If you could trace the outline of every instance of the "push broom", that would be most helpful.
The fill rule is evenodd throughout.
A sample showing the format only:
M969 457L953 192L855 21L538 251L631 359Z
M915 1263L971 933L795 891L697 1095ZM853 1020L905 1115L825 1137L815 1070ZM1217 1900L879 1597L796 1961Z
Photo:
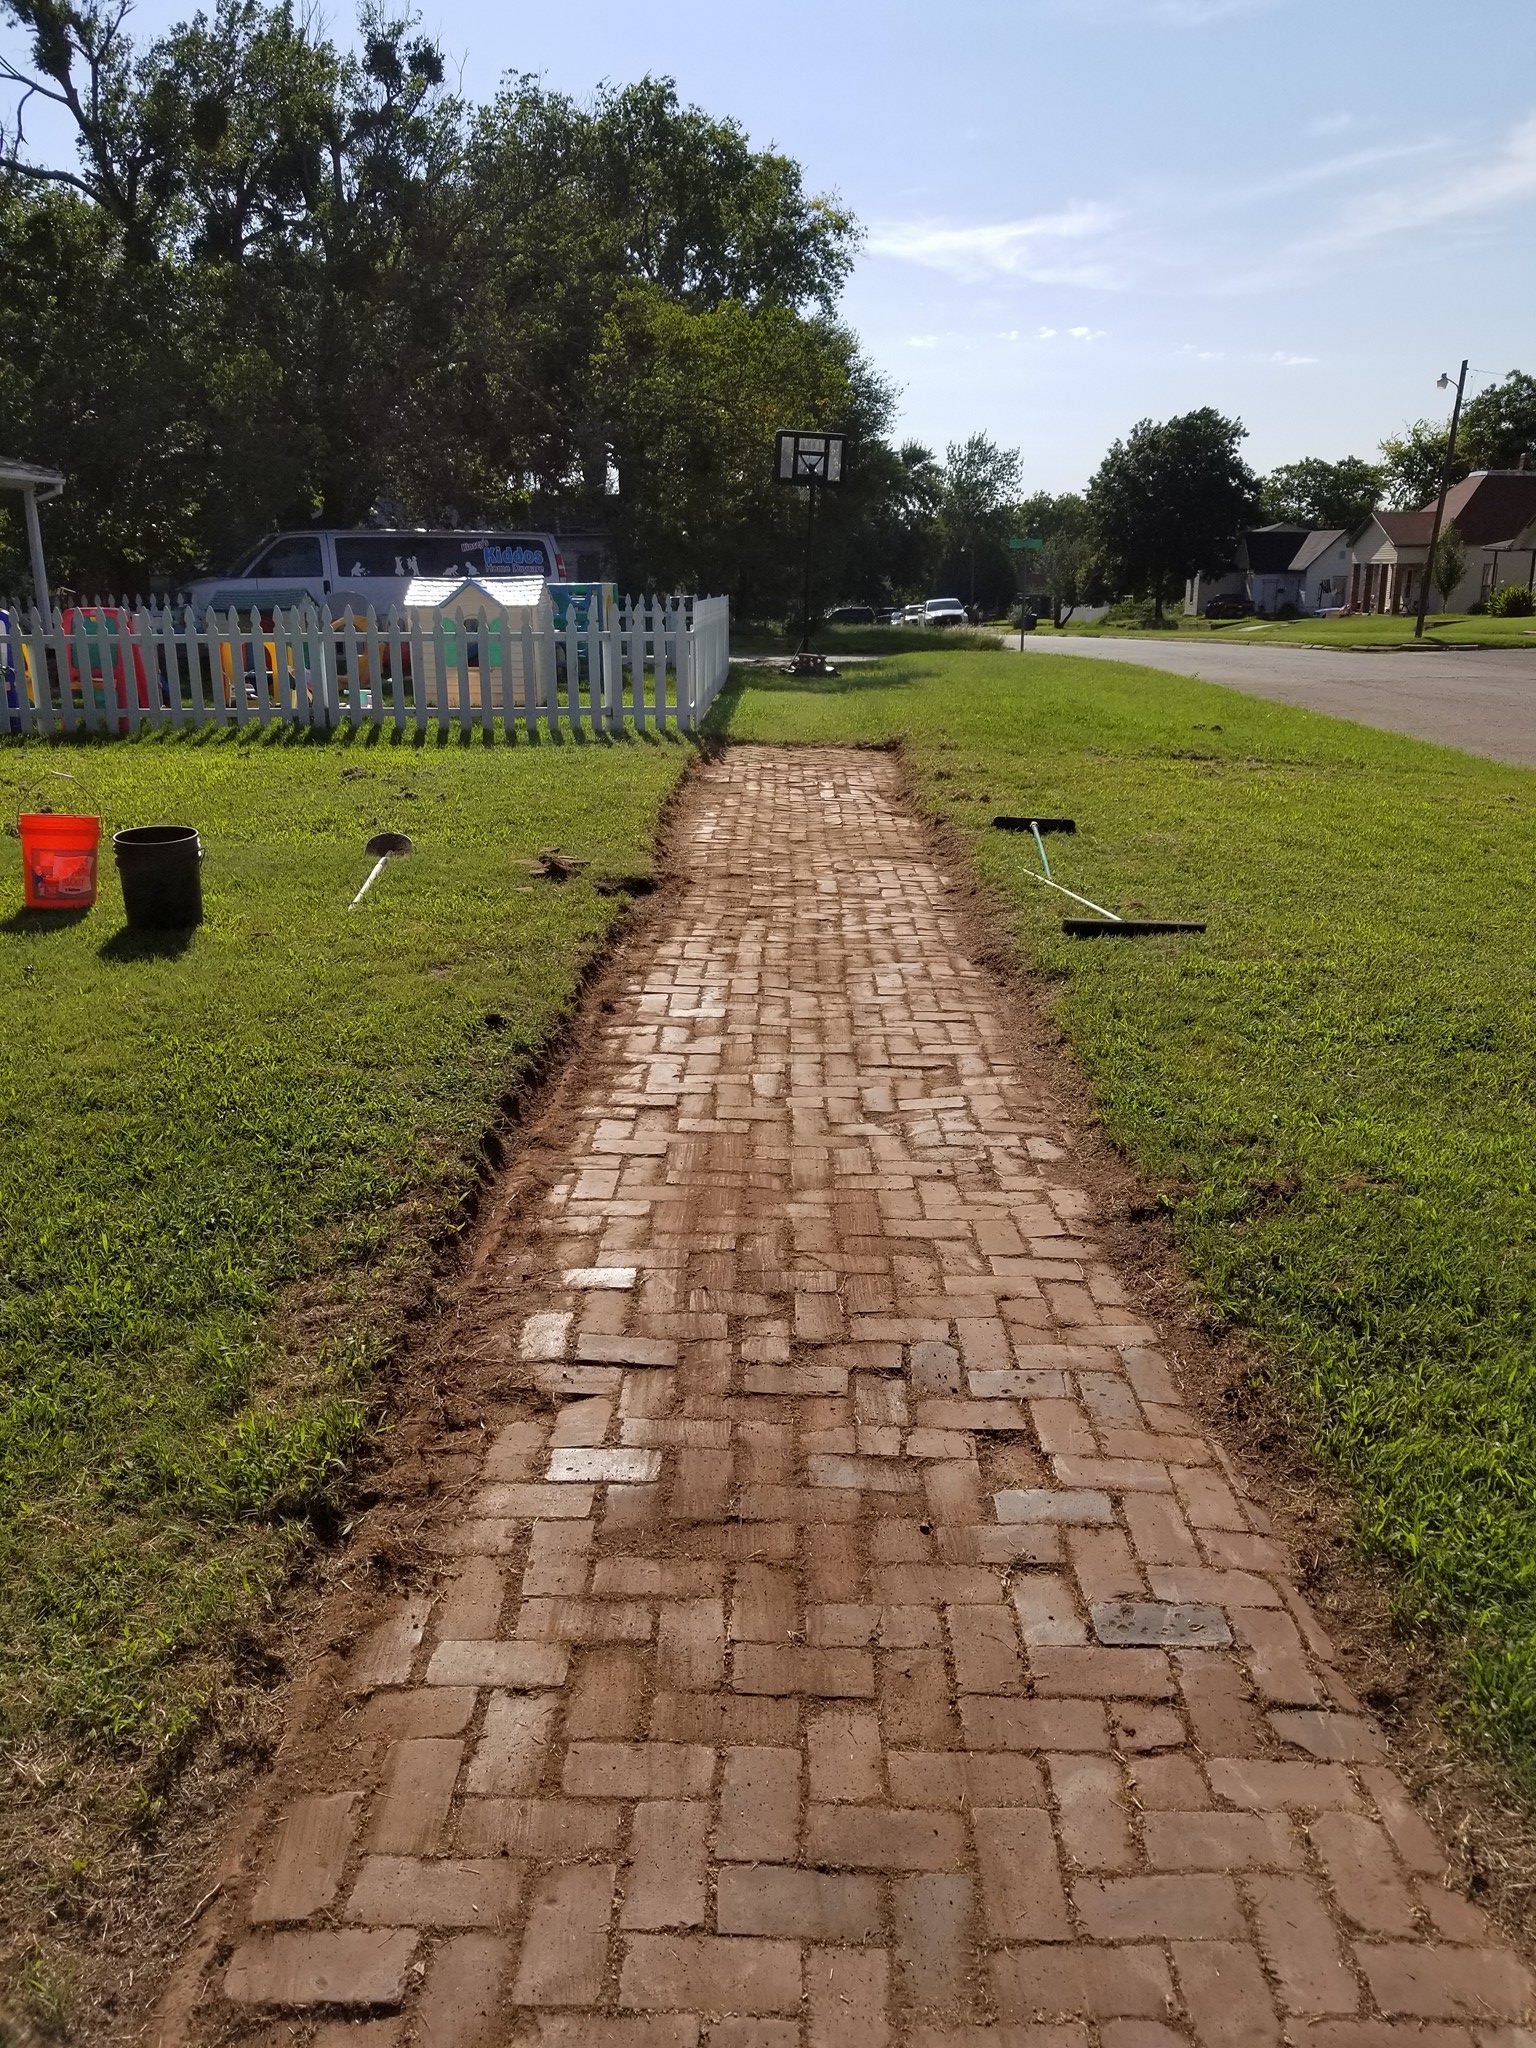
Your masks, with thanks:
M992 820L996 830L1031 833L1042 864L1043 874L1025 869L1027 875L1096 913L1092 918L1068 917L1061 920L1064 934L1080 938L1104 936L1127 937L1173 933L1204 933L1206 921L1127 919L1061 884L1053 877L1043 837L1046 832L1073 834L1076 830L1075 819L1059 817L1030 817L999 815Z

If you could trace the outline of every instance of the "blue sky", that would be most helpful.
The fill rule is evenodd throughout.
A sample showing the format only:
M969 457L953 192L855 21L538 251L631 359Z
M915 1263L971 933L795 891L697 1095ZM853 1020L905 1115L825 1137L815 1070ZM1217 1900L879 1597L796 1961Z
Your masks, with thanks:
M1021 450L1030 488L1080 486L1111 439L1139 419L1210 403L1246 421L1249 457L1260 469L1305 454L1365 453L1405 419L1445 408L1433 380L1467 354L1480 373L1536 365L1536 83L1528 0L1485 0L1474 10L1441 0L954 0L947 8L905 0L777 0L771 8L735 0L586 0L579 8L451 0L423 12L473 94L515 66L573 93L649 70L672 73L683 93L797 156L813 189L836 189L864 222L868 238L843 307L876 363L900 389L901 430L939 447L980 427ZM150 33L190 9L144 0L135 21Z

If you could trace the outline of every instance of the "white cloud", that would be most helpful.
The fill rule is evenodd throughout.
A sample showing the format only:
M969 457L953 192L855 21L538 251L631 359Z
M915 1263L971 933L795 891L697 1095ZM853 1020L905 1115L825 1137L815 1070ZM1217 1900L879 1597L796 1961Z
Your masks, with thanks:
M1336 268L1340 261L1444 229L1463 228L1480 217L1514 216L1512 211L1536 198L1536 116L1532 114L1490 147L1475 148L1444 139L1421 146L1414 154L1434 156L1432 167L1377 183L1374 188L1342 195L1320 228L1281 244L1267 262L1246 269L1236 266L1216 288L1222 292L1262 290L1291 285L1301 276Z
M1036 338L1042 341L1047 341L1056 338L1059 330L1053 326L1042 325L1038 328Z
M1107 330L1095 329L1085 325L1076 325L1067 330L1069 337L1082 342L1093 342L1106 337Z
M1316 365L1319 361L1318 356L1281 349L1242 352L1232 359L1240 362L1288 368ZM1193 344L1184 344L1178 353L1203 363L1229 360L1228 350L1203 348Z
M1513 129L1491 155L1480 161L1447 164L1435 177L1409 186L1394 185L1364 195L1343 207L1334 225L1313 240L1310 246L1343 251L1500 207L1536 196L1536 118L1534 114Z
M915 349L933 349L938 345L939 336L935 334L918 334L908 337L908 346Z
M1215 206L1228 211L1290 196L1320 186L1336 185L1368 170L1443 153L1447 145L1443 136L1362 148L1295 164L1268 178L1225 186L1214 198Z
M1101 257L1074 254L1075 247L1097 241L1113 226L1117 217L1106 205L1070 204L1058 212L1012 221L965 224L934 220L893 221L874 228L867 243L871 252L973 280L1004 277L1039 283L1112 286L1116 281Z
M1347 132L1355 123L1355 116L1345 108L1314 115L1307 124L1310 133L1322 137L1333 136Z
M1470 127L1342 150L1312 149L1270 175L1203 182L1145 181L1113 198L1082 198L1015 219L967 221L931 216L888 220L873 229L869 252L982 287L1035 286L1218 299L1284 290L1379 250L1385 255L1421 237L1442 249L1477 229L1512 235L1536 192L1536 117L1535 112L1500 135ZM1042 342L1073 329L1022 329ZM1281 350L1270 359L1297 368L1304 362ZM1177 219L1182 232L1170 241L1168 222Z

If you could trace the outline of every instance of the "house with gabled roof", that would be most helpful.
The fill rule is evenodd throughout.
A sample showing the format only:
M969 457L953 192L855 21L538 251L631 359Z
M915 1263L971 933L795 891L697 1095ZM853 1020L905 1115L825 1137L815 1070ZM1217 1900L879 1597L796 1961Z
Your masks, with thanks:
M1213 599L1227 597L1245 598L1258 616L1275 617L1283 608L1292 607L1303 614L1345 605L1348 574L1348 535L1342 530L1311 530L1294 524L1278 522L1249 530L1238 537L1231 566L1216 575L1190 578L1185 591L1185 613L1203 614Z
M1309 533L1303 526L1275 523L1239 534L1230 566L1214 575L1197 575L1186 582L1185 612L1202 615L1213 599L1232 596L1246 599L1258 614L1272 614L1281 604L1295 602L1289 575L1291 561Z
M1347 602L1350 572L1350 536L1347 529L1324 529L1311 532L1291 562L1291 572L1297 580L1297 608L1304 616L1343 609Z
M1461 583L1442 607L1439 592L1431 588L1430 608L1464 612L1476 601L1487 601L1494 589L1513 582L1536 586L1536 471L1474 471L1447 492L1443 528L1455 526L1468 553L1468 565ZM1407 613L1417 610L1436 508L1433 501L1413 511L1377 511L1350 539L1350 611Z

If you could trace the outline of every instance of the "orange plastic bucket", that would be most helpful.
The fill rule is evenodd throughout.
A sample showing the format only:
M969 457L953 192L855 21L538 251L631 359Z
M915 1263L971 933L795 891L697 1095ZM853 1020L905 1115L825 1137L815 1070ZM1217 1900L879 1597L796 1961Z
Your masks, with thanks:
M97 892L98 851L101 827L99 817L49 813L20 815L19 826L23 858L25 904L35 910L80 910L94 905Z

